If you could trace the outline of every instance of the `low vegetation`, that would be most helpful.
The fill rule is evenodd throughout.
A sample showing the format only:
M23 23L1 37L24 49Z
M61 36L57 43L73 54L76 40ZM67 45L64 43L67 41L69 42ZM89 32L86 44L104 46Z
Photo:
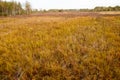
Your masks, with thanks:
M53 17L45 16L38 17L33 16L35 17L31 17L9 18L10 17L0 19L0 80L120 80L120 16L98 16L74 17L70 18L66 17Z

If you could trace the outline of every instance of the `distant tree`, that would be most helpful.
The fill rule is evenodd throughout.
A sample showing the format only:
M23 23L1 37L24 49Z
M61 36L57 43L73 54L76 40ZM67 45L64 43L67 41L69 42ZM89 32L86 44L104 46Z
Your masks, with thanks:
M38 9L33 9L32 12L34 13L38 12Z
M110 7L96 7L95 6L94 11L120 11L120 6L116 6L114 7L108 6Z
M117 11L120 11L120 6L115 6L115 10Z
M112 11L112 7L110 5L108 8L108 11Z
M30 2L26 1L25 6L26 14L30 14L32 10L31 7Z
M0 0L0 15L2 15L3 9L2 0Z
M18 2L18 6L17 7L19 16L21 13L22 15L23 8L22 10L22 6L20 2Z

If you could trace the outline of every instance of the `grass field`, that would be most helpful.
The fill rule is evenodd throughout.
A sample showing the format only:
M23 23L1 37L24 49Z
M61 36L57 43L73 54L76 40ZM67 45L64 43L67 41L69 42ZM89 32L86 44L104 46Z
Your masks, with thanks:
M0 80L120 80L120 16L82 16L72 17L66 16L68 17L62 16L32 16L30 17L17 17L13 18L13 17L0 18Z

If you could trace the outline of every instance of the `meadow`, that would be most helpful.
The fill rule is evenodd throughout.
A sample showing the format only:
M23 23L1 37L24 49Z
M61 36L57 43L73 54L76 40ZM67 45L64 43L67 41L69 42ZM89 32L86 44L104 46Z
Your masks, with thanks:
M120 16L106 16L97 15L95 16L73 16L75 17L67 16L51 16L47 15L49 16L39 16L17 17L1 17L0 20L0 80L120 80Z

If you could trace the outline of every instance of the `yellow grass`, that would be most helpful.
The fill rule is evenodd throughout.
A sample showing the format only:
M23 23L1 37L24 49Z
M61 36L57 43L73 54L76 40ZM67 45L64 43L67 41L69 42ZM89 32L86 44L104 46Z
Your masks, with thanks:
M111 15L111 14L115 15L116 13L116 15L119 14L120 14L120 11L104 11L100 12L97 12L101 14L106 14Z
M1 18L0 21L0 80L105 80L120 80L120 16L114 17L116 16L106 17L96 17L78 17L74 18L54 17L40 17L36 17L14 18Z

